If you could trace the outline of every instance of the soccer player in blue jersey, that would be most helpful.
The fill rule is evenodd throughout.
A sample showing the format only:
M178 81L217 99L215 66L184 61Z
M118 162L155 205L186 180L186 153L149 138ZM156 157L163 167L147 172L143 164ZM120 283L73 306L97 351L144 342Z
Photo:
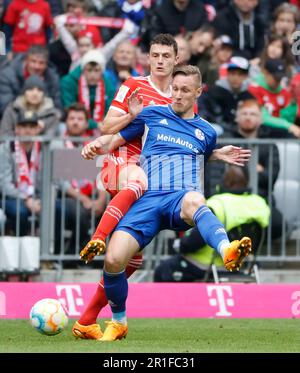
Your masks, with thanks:
M118 225L110 240L105 257L104 268L104 284L106 295L112 311L112 317L100 341L113 341L125 337L128 331L126 315L126 301L128 293L128 284L124 269L132 256L145 247L159 231L165 229L186 230L195 225L206 242L222 255L225 267L229 270L238 270L244 259L251 250L251 241L248 236L230 243L224 227L206 205L201 186L201 179L200 174L203 169L203 164L211 155L216 145L216 132L210 124L199 116L194 114L193 106L195 101L201 93L201 75L199 69L194 66L185 66L175 70L172 86L172 105L145 107L132 123L118 134L111 137L107 142L93 143L83 151L83 157L90 158L97 153L106 152L144 133L144 144L140 160L141 165L148 177L148 191L131 208ZM140 104L139 111L143 108Z

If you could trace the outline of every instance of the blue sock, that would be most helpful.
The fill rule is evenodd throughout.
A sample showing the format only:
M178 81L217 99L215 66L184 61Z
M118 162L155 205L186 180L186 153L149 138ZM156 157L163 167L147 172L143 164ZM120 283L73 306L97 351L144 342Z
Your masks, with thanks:
M226 232L223 225L218 219L206 205L202 205L196 212L193 217L193 219L201 235L208 245L210 246L220 253L223 258L223 248L229 245L229 240Z
M126 324L126 301L128 293L128 283L125 271L118 273L109 273L103 270L104 283L104 287L107 298L113 314L112 320L120 322Z

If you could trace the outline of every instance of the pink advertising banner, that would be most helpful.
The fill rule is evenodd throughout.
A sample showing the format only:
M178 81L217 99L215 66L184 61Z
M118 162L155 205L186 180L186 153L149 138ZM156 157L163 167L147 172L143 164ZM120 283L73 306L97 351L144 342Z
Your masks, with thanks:
M131 283L129 287L129 294L127 304L128 317L145 318L300 318L300 284L261 285L253 284L211 284L195 283L181 284L159 283ZM0 282L0 318L28 318L31 307L37 301L43 298L54 298L59 300L65 307L70 317L78 318L88 303L96 289L96 284L76 283L11 283ZM102 317L110 317L110 310L107 306L102 313Z

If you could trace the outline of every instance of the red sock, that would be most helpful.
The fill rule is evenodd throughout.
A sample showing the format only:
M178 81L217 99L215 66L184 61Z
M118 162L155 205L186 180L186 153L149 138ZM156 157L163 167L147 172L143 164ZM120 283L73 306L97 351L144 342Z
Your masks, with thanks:
M97 290L81 317L78 321L81 325L86 325L95 324L98 315L102 309L104 307L108 304L105 292L104 287L103 277L102 277L98 286ZM129 262L125 270L127 278L129 278L142 264L142 255L143 254L139 253L132 258Z
M100 239L105 242L106 238L115 228L119 222L129 209L135 201L139 199L143 195L144 191L143 185L140 181L136 180L137 181L130 181L126 187L122 190L111 200L106 209L100 221L92 238L92 240L96 239Z

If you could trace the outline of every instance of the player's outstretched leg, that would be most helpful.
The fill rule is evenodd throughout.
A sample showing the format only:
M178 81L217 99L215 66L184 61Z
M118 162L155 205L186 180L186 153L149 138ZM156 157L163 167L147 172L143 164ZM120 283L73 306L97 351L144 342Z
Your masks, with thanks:
M245 257L248 256L251 251L251 239L247 237L242 238L240 241L236 240L230 243L227 234L223 225L208 207L205 203L205 200L202 194L198 192L188 192L184 197L181 208L181 216L188 224L192 224L192 221L197 226L199 231L205 242L217 251L223 258L225 268L230 271L238 271L240 268Z
M224 255L223 259L225 268L230 271L238 271L240 268L244 259L248 256L252 249L252 246L251 239L247 237L244 237L240 240L236 240L231 242L229 246L224 251Z
M106 247L105 243L107 236L111 234L119 222L127 212L134 202L138 200L145 192L145 181L133 180L129 180L125 187L110 201L100 221L92 238L80 253L80 258L87 263L91 261L97 255L104 254ZM143 172L139 167L135 166L138 170L137 173ZM133 166L130 170L134 170Z
M104 281L102 277L99 283L96 291L94 295L78 321L74 325L72 329L73 334L76 338L89 339L95 339L99 340L102 336L102 332L100 326L96 323L98 315L101 311L108 303L104 288ZM130 260L127 266L125 272L128 279L137 269L141 267L142 263L142 253L138 253Z

